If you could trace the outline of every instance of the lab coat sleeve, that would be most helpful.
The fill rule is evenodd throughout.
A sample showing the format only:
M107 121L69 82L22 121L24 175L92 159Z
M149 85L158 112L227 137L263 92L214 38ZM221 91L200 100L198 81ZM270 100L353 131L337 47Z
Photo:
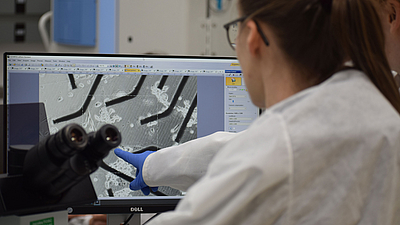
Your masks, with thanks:
M180 190L185 191L194 183L203 176L206 172L209 164L217 152L237 134L225 132L217 132L213 134L202 138L196 139L180 145L163 149L149 156L145 161L143 168L143 177L146 184L152 187L159 186L169 186Z
M254 125L252 130L248 130L227 144L216 156L211 163L206 175L189 189L186 196L178 205L175 211L162 214L148 223L154 225L161 224L165 225L204 224L210 225L247 224L287 224L291 195L292 154L289 136L283 120L277 116L273 116L264 123Z

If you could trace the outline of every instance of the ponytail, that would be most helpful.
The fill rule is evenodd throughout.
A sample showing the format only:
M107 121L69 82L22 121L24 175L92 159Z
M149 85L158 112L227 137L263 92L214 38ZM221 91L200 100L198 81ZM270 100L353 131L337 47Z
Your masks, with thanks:
M400 95L385 54L385 40L377 10L377 6L374 1L368 0L334 0L332 7L332 28L340 44L346 52L345 53L353 63L355 68L364 72L400 114Z

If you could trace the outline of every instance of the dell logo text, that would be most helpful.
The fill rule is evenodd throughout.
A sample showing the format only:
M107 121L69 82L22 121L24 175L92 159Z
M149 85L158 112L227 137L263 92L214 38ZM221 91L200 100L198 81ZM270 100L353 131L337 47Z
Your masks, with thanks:
M143 208L141 207L131 207L130 210L132 212L143 212Z

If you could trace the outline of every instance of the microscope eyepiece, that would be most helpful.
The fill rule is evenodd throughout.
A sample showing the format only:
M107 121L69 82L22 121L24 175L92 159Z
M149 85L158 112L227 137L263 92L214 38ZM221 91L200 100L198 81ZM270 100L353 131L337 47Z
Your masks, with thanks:
M83 142L83 132L82 134L81 130L75 128L71 130L70 133L70 137L72 142L80 143Z
M93 159L97 161L107 156L110 150L118 146L121 142L121 135L117 128L114 126L110 124L106 124L101 127L97 132L92 132L88 134L88 146L83 153L83 154L87 154L89 156Z
M60 131L39 143L29 150L24 162L23 172L27 186L31 187L34 191L39 192L47 196L59 196L71 187L79 182L91 173L98 169L99 165L103 159L108 155L110 150L118 146L121 142L121 134L115 126L108 124L102 126L98 131L87 134L83 128L77 124L70 124L61 129Z
M105 132L106 137L106 141L116 143L120 142L120 136L118 132L113 128L107 128Z
M87 135L85 131L80 125L76 124L72 124L65 126L62 130L55 134L54 142L51 140L49 140L49 144L54 145L48 147L54 151L54 147L57 146L57 147L61 153L69 156L74 154L84 149L88 143L88 139Z

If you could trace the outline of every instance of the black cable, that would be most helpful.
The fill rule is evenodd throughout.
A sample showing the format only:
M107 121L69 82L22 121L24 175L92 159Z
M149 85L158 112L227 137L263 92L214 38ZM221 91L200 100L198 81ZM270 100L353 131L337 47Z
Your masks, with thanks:
M138 154L148 151L156 151L160 150L160 148L156 146L149 146L147 147L146 147L137 151L133 152L133 154Z
M128 224L129 222L135 214L133 212L126 220L122 225L130 225Z
M138 94L146 78L146 75L141 75L141 76L137 84L134 88L133 91L125 96L120 97L110 101L106 102L106 107L117 104L122 103L122 102L130 100L136 97Z
M103 161L101 161L99 166L103 169L125 180L129 182L131 182L135 179L131 177L109 166ZM151 193L157 196L169 196L159 191L153 192L150 187L150 193Z
M196 95L192 101L192 103L185 117L183 122L175 139L175 142L179 143L181 139L186 128L187 124L189 121L193 113L193 112L197 105L197 93Z
M143 125L154 121L162 118L166 117L171 114L186 84L189 77L190 76L184 76L181 81L175 94L167 110L159 114L156 114L146 118L140 120L141 125Z
M161 90L162 90L165 84L168 77L169 76L162 76L162 79L161 79L159 84L157 88Z
M131 177L113 168L109 166L103 161L101 161L99 166L103 169L123 179L129 182L131 182L135 179Z
M100 83L101 80L104 75L102 74L98 74L92 86L84 103L82 107L76 112L60 118L56 119L53 121L54 123L55 124L73 119L78 117L84 114L86 111L90 103L97 88Z
M145 222L142 224L145 225L146 224L161 214L162 213L157 213L154 215Z
M114 194L111 188L109 188L108 190L107 188L107 192L109 196L110 197L114 197Z
M76 89L77 88L73 74L68 74L69 79L72 87L72 89Z

